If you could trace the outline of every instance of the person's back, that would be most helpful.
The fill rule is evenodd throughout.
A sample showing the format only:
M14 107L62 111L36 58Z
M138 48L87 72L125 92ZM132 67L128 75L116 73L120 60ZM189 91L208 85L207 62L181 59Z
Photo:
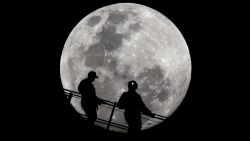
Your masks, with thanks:
M81 96L81 106L83 106L94 107L95 105L95 97L96 99L95 89L93 85L88 79L85 79L81 81L78 87L78 91L80 92Z
M140 95L139 95L134 91L127 91L129 92L124 92L119 102L118 101L118 106L120 109L124 109L125 111L124 113L126 122L130 125L128 126L135 126L139 128L140 128L142 123L141 122L141 112L145 107L145 106L141 99ZM124 104L121 104L122 103Z
M152 117L154 117L154 116L151 112L145 105L142 100L140 95L135 91L137 88L137 83L134 81L130 81L128 87L129 85L129 89L128 91L123 93L118 102L118 108L123 109L125 110L124 115L125 115L125 119L127 123L129 126L129 131L132 132L136 132L140 131L142 123L141 120L141 112L148 115Z

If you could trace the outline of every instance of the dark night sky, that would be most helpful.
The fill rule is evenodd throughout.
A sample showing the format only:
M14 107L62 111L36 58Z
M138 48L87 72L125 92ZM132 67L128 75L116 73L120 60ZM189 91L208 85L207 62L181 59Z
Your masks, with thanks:
M6 126L6 130L13 132L17 131L20 135L25 137L27 133L35 135L38 137L52 137L56 138L64 136L69 137L82 137L91 136L91 132L87 130L79 123L80 119L73 109L66 102L64 97L60 80L60 58L63 46L69 34L76 24L84 17L91 12L101 7L123 1L109 1L104 3L93 1L79 3L70 1L66 2L54 3L44 2L22 3L8 4L9 8L3 12L6 18L3 23L11 27L12 32L8 32L5 43L14 47L14 52L11 48L7 48L8 52L13 52L13 56L17 57L14 62L20 65L12 69L10 63L3 62L8 71L14 74L15 86L13 89L13 80L9 84L10 90L16 91L11 99L13 104L7 104L12 108L18 109L11 118L12 122L8 122L12 126ZM183 35L188 45L192 62L192 75L189 90L183 102L176 112L163 124L159 127L144 134L143 138L147 139L153 137L168 139L214 139L214 137L229 137L235 127L235 123L232 122L230 113L235 108L231 106L226 106L233 101L226 99L232 97L229 93L234 91L226 92L232 86L226 83L232 80L234 76L228 77L231 73L228 68L231 64L231 56L224 50L230 50L233 43L227 41L233 41L232 35L237 35L231 27L236 24L230 18L241 18L231 9L239 6L232 3L221 3L213 2L207 3L155 2L146 1L142 2L130 1L145 5L157 10L165 15L176 25ZM13 115L9 111L7 115ZM98 133L94 137L98 137Z

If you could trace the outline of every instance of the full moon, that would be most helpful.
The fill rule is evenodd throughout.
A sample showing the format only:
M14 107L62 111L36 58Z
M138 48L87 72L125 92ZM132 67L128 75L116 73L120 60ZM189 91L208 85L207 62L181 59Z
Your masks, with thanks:
M169 19L159 12L153 9L143 5L131 3L119 3L100 8L86 16L76 25L69 35L66 41L62 52L60 64L60 74L63 88L76 91L81 80L87 77L89 71L95 71L99 77L93 83L95 87L97 96L108 101L117 102L123 92L127 90L128 81L133 80L137 81L138 85L137 93L141 95L142 99L145 104L153 113L167 117L171 116L181 103L186 95L189 85L191 77L191 60L188 48L184 38L178 29ZM143 116L142 123L142 130L148 129L162 122L150 117ZM127 126L122 110L117 109L112 118L112 122ZM103 106L99 106L98 114L98 118L108 120L110 116L111 110L107 107ZM71 101L72 106L80 113L84 113L80 106L80 99L73 97ZM110 127L110 130L120 132L124 130ZM104 129L107 125L100 124Z

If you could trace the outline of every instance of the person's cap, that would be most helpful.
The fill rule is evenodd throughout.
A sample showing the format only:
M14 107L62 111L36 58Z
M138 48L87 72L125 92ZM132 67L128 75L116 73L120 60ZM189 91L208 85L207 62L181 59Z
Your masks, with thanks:
M88 77L90 77L99 78L96 73L97 72L91 71L88 73Z

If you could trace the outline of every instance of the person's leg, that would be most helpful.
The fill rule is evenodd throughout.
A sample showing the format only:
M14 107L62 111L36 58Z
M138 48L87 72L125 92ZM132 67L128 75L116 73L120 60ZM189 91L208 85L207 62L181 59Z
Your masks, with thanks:
M95 120L96 122L97 117L97 113L95 109L93 109L89 111L88 116L88 122L93 125L94 125Z
M128 133L133 133L131 134L138 133L141 131L141 126L140 125L136 125L132 124L133 125L130 124L129 126Z
M96 119L97 119L97 115L96 110L95 108L85 107L84 106L84 110L87 116L87 120L90 125L93 125Z

